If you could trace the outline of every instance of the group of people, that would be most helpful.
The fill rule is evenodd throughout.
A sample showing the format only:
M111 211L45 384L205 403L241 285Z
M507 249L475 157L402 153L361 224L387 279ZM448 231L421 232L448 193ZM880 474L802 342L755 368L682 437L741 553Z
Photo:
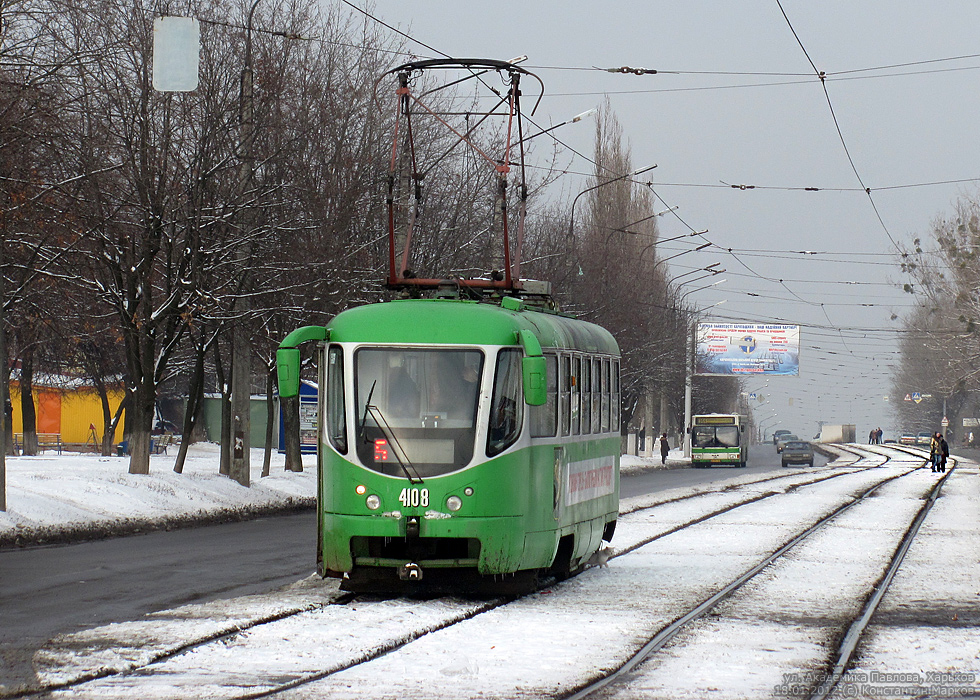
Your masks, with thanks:
M878 428L871 430L869 434L869 444L877 445L878 444L882 444L883 432L879 426Z
M930 448L930 463L932 468L932 472L945 472L947 460L949 456L949 449L948 444L941 432L936 432L931 439Z

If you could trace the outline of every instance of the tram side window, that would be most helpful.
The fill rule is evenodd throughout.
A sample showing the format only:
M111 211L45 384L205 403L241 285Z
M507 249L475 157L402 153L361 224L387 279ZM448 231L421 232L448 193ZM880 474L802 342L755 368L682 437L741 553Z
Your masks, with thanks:
M504 349L498 354L488 429L487 456L495 456L511 446L518 438L523 420L523 395L522 351L517 349Z
M327 385L326 406L327 418L325 427L330 444L341 454L347 454L347 437L344 383L344 365L342 348L338 346L331 346L328 351L327 368Z
M592 360L592 433L599 433L600 419L602 412L602 360L595 356Z
M560 435L565 436L570 435L571 395L571 358L568 356L561 356L560 361L561 370L560 375Z
M555 436L558 410L558 357L545 354L547 390L547 404L540 406L531 406L530 411L532 437L550 437Z
M620 368L619 361L617 360L612 362L611 373L611 402L610 427L613 432L618 432L620 429L620 413L621 409L620 396Z
M581 396L580 392L581 366L581 358L575 356L572 360L572 372L570 378L571 392L570 434L575 435L580 434L580 420Z
M584 434L591 432L592 381L591 364L591 360L587 357L582 359L581 371L580 378L581 390L580 394L581 398L581 433Z
M602 379L602 397L599 402L599 413L601 417L599 425L599 430L604 433L609 433L609 359L596 360L600 369L599 374Z

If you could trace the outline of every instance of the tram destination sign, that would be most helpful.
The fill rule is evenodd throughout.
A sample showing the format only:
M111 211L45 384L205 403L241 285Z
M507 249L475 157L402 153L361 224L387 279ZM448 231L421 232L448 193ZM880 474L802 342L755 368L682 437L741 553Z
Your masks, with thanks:
M800 326L795 325L733 323L700 323L697 328L696 339L696 362L695 373L699 375L727 376L753 374L798 376L799 370Z

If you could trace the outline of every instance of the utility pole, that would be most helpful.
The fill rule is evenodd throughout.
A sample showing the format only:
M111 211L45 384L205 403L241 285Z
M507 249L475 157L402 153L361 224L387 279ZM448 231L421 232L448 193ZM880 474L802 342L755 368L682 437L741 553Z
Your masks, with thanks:
M684 458L690 459L692 454L691 447L692 394L693 366L693 339L695 316L687 326L685 354L685 414L683 430Z
M231 399L232 445L231 477L245 487L250 485L250 436L251 352L245 321L249 310L247 269L248 244L252 223L251 204L243 206L241 230L247 244L238 246L237 259L242 275L239 300L236 304L237 316L233 330ZM251 189L254 172L254 104L252 54L252 20L259 0L254 0L249 11L247 21L245 56L240 93L240 150L241 166L239 175L241 201L253 196Z
M7 365L7 354L4 305L6 300L5 293L5 280L3 269L5 258L5 234L3 228L0 228L0 360L3 364L0 368L0 413L0 512L5 512L7 508L6 501L6 444L7 424L6 407L8 398Z

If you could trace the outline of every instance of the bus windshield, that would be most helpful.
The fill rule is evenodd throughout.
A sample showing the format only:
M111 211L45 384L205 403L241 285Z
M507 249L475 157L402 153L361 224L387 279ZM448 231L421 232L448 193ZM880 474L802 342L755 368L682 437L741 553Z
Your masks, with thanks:
M734 425L714 426L694 426L692 437L692 446L700 448L734 448L739 446L739 427Z
M401 476L412 474L422 477L442 474L461 468L470 462L474 449L480 378L482 374L484 357L482 351L466 349L362 348L355 353L355 393L357 454L362 464L376 471Z

